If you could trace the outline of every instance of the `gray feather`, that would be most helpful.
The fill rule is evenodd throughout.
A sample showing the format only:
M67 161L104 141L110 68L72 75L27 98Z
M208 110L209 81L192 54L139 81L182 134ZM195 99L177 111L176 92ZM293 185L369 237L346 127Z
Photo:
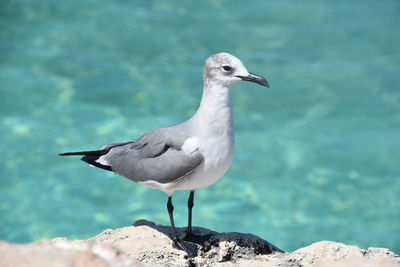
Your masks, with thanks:
M200 151L195 151L189 155L182 151L182 147L184 143L189 137L184 134L177 128L168 127L155 130L145 134L136 140L127 141L122 143L116 143L108 145L102 148L110 148L109 152L102 156L100 160L106 162L114 172L137 182L140 182L152 180L161 183L169 183L184 176L192 171L202 163L204 157Z

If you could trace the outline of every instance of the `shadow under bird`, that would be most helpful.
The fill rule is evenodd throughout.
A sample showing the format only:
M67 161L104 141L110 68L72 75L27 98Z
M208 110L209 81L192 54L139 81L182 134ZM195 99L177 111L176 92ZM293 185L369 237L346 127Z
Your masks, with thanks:
M263 86L269 87L268 82L262 77L248 72L239 59L227 53L220 53L211 56L206 60L203 72L203 95L198 109L194 116L184 122L167 127L156 129L144 134L138 139L105 145L100 150L62 153L61 156L82 155L82 160L93 166L107 170L149 187L161 190L168 194L167 206L172 230L173 247L186 251L190 257L190 242L196 243L201 238L192 233L192 210L195 189L206 187L214 183L225 174L231 164L234 153L234 133L233 112L230 97L230 89L236 83L242 81L254 82ZM190 190L188 201L188 224L185 237L181 240L177 238L173 216L172 194L176 190Z

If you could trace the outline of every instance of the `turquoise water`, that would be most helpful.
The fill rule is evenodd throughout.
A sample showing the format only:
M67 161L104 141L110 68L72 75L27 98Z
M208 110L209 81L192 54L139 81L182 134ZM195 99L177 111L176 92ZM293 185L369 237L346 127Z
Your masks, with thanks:
M0 239L22 242L54 237L87 238L106 229L129 225L139 218L167 225L166 195L100 169L90 168L76 158L60 158L56 153L98 148L107 143L136 138L146 131L185 120L197 109L202 89L201 73L204 61L210 54L222 51L230 52L240 58L251 72L265 76L271 85L270 89L247 83L238 84L231 90L235 110L236 154L233 164L226 176L212 186L196 192L193 224L221 231L250 232L268 240L282 249L290 251L320 240L334 240L364 247L377 246L400 252L400 66L399 1L307 1L300 4L296 1L204 1L193 3L178 1L175 5L153 1L5 1L0 4L0 196ZM176 225L186 225L186 200L189 192L177 192L174 197Z

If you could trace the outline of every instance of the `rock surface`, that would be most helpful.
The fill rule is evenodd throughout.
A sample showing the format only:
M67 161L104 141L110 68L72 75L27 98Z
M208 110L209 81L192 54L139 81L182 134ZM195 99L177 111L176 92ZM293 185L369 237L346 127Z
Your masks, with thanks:
M330 241L324 241L318 242L290 253L286 253L264 240L251 234L231 233L218 233L204 228L194 227L193 232L198 235L208 237L200 244L191 244L196 250L196 257L189 258L184 251L173 248L169 237L170 227L160 226L148 221L140 220L132 226L114 230L108 229L88 240L77 240L73 241L62 238L58 238L27 244L15 244L7 242L0 242L0 266L119 266L249 266L387 266L400 266L400 260L399 256L384 248L370 248L366 250ZM177 228L178 235L183 236L185 228Z

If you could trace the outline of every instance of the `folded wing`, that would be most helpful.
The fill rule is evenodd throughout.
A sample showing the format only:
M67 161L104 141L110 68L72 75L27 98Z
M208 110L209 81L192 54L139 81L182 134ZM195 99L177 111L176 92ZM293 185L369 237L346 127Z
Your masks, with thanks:
M204 157L200 150L195 149L189 153L182 150L183 143L190 137L183 134L178 129L162 128L151 132L147 133L138 139L121 143L111 144L103 147L101 151L107 152L100 156L89 164L105 169L109 168L116 173L137 182L156 181L159 183L168 183L178 179L190 173L202 163ZM85 156L82 159L86 161Z

